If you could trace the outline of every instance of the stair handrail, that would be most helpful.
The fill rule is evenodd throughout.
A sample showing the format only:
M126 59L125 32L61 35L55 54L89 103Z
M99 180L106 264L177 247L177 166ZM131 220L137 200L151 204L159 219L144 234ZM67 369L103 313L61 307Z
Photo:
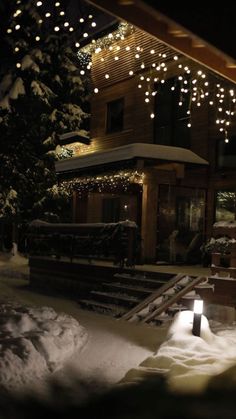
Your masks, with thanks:
M125 320L129 320L132 316L144 308L162 294L177 283L179 280L183 278L187 274L179 273L173 277L164 284L145 299L136 306L126 313L119 319Z
M165 311L173 304L190 291L199 283L203 281L206 281L206 277L199 276L195 278L178 292L166 301L160 306L155 310L143 318L141 322L144 323L148 322L164 311Z

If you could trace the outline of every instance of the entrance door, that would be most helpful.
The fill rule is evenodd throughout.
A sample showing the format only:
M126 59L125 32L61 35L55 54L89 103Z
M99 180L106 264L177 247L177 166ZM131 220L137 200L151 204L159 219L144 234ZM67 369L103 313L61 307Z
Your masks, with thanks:
M199 263L201 260L201 253L200 249L203 239L205 219L205 197L206 193L204 189L174 186L172 185L159 185L159 193L157 229L157 260L170 263Z

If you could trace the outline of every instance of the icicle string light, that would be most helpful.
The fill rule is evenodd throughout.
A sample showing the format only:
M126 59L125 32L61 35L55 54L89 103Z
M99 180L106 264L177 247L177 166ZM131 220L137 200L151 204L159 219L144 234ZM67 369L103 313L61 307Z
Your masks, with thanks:
M144 101L150 109L149 115L151 119L155 118L154 105L155 96L158 95L158 86L166 82L168 72L173 63L176 63L177 67L176 71L177 77L175 84L170 88L174 92L178 83L180 93L178 102L180 107L189 100L186 122L188 127L191 128L191 111L194 106L199 108L206 102L216 110L216 115L215 122L221 133L228 139L228 135L233 118L234 120L236 109L236 96L233 87L225 87L226 82L222 81L214 86L214 82L208 80L208 76L203 69L194 70L181 63L182 56L179 56L172 51L171 56L165 53L160 53L150 45L149 55L145 53L144 48L140 45L126 45L122 48L122 41L135 32L134 26L122 21L116 30L105 36L91 42L82 48L77 39L74 45L78 50L78 58L80 62L81 70L81 75L86 75L87 71L91 72L92 64L91 54L100 54L104 51L108 51L114 55L114 61L118 62L124 52L129 54L134 60L130 59L129 62L133 64L134 68L129 68L127 77L135 77L137 80L137 87L144 91ZM80 38L85 39L91 36L93 28L97 26L96 22L92 15L85 16L78 18L78 27L75 28L71 26L59 1L55 1L53 9L49 11L45 8L46 2L39 0L35 0L33 3L38 11L40 25L38 34L36 33L34 38L38 45L41 41L41 35L40 31L43 31L43 23L53 19L53 14L57 15L62 22L53 27L53 31L57 32L62 31L66 31L72 34L80 28ZM5 31L11 36L16 31L18 36L19 32L24 29L19 20L24 12L24 8L20 1L18 0L12 15L12 25ZM106 83L112 82L112 78L109 73L109 69L105 64L104 69L104 79ZM19 57L21 52L21 47L16 39L14 47L15 54ZM20 59L16 58L16 66L20 71L21 67ZM98 87L94 85L94 94L99 92ZM144 62L147 55L149 56L149 62ZM101 55L101 61L105 60Z
M191 69L189 62L188 65L181 63L184 57L176 55L163 53L157 53L154 48L150 47L150 53L149 57L153 57L151 61L145 62L145 55L147 59L148 54L143 54L144 50L140 45L136 46L133 42L129 45L126 43L123 47L121 42L122 38L114 33L93 42L81 49L80 55L94 54L98 55L101 54L101 62L104 62L104 56L103 51L108 51L117 63L123 54L129 54L127 61L133 64L133 68L129 69L126 77L136 77L137 81L137 88L143 90L144 94L144 101L150 109L150 118L153 119L157 116L154 111L154 104L155 96L158 95L159 86L164 84L167 78L167 75L171 67L173 74L173 63L176 63L176 79L171 89L174 92L178 86L179 94L179 99L178 104L180 107L187 104L187 113L186 123L188 128L191 128L191 114L193 107L199 108L206 103L216 109L216 123L219 127L220 132L227 132L236 110L236 96L234 91L229 82L223 80L218 84L219 76L214 75L211 71L206 72L203 67L196 69L196 62ZM104 80L110 83L112 79L109 73L109 66L104 66ZM132 27L127 26L126 31L126 37L136 30ZM99 90L96 85L93 92L97 94ZM228 85L228 88L222 87Z
M145 173L132 170L121 170L121 171L108 174L73 178L72 180L66 180L60 183L59 188L63 191L73 193L71 192L76 191L81 194L85 192L88 192L96 190L100 192L107 190L113 191L113 192L120 188L125 191L127 191L131 184L137 184L141 186L144 180Z

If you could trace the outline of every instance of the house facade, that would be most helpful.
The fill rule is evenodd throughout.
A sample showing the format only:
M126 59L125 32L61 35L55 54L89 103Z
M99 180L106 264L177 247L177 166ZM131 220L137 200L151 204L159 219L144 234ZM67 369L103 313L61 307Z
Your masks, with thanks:
M122 221L128 219L137 223L140 228L142 240L142 258L144 262L198 263L201 259L200 245L211 235L213 222L223 220L234 220L236 208L236 126L234 120L235 97L233 88L229 83L182 55L178 54L155 38L138 29L128 26L125 33L117 31L106 36L93 45L85 47L83 53L91 55L91 73L94 89L91 106L90 144L73 144L74 156L56 163L59 182L64 188L70 188L73 198L73 222L84 223Z

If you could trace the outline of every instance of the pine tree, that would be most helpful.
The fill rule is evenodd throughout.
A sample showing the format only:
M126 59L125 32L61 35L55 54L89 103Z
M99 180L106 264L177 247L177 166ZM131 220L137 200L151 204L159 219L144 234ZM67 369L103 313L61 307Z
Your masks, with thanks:
M36 6L36 1L26 0L21 4L20 0L14 1L5 0L5 12L9 17L9 23L4 25L2 36L3 43L8 54L0 71L0 218L5 219L16 220L21 223L37 218L48 220L59 220L64 198L58 190L54 165L55 159L55 148L60 134L82 128L87 116L88 81L85 75L81 76L81 67L74 49L71 34L67 27L63 25L65 17L60 15L60 9L53 4L50 9L50 18L45 18L45 9Z

